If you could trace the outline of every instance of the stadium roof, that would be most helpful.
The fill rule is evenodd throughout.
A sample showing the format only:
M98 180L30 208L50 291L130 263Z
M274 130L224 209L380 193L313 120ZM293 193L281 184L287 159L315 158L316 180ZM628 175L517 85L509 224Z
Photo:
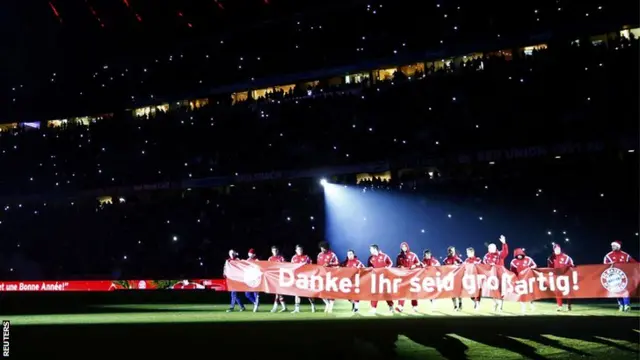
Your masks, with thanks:
M155 48L161 48L174 50L176 46L208 39L245 28L303 13L310 10L325 9L336 5L345 6L353 1L326 0L321 3L309 0L136 0L78 0L74 1L52 0L35 0L31 1L9 0L3 2L0 7L5 34L12 34L5 38L2 47L12 55L10 62L14 65L23 64L22 68L35 62L42 63L42 56L53 63L70 61L70 53L87 58L119 55L128 56Z

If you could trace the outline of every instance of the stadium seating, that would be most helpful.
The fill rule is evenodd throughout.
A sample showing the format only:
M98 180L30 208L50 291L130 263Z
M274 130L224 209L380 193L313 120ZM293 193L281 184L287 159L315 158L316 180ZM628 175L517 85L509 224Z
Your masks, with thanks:
M442 216L464 214L465 222L441 226L424 239L416 227L415 242L425 246L432 242L481 247L509 223L495 207L510 208L523 217L522 226L511 231L516 241L544 260L550 241L564 241L577 262L598 262L612 235L637 242L637 149L632 137L638 112L631 84L637 73L637 42L625 42L612 46L559 46L510 60L487 57L457 69L442 70L409 79L398 75L392 80L356 89L332 89L321 96L269 99L233 104L213 104L191 111L172 111L147 118L114 118L90 124L38 129L18 129L2 133L0 165L4 170L0 175L7 201L0 213L4 276L8 278L151 278L221 276L223 258L231 246L242 252L254 247L266 258L270 244L278 244L288 256L296 243L303 243L312 254L324 233L323 193L316 179L285 179L296 171L325 166L325 175L332 176L330 167L378 161L389 165L377 175L351 173L334 177L331 181L362 186L372 191L384 190L417 193L427 199L450 199L436 211ZM480 220L488 223L481 232L469 222ZM593 249L573 245L573 241L598 246ZM254 178L242 178L249 173L260 173Z
M416 54L424 56L425 52L462 54L477 51L497 50L540 38L551 33L574 41L576 36L599 34L637 23L637 4L616 0L603 4L559 3L551 0L533 3L477 2L466 0L443 2L435 0L409 4L382 0L366 2L352 0L317 3L308 1L222 1L201 2L176 8L174 4L157 5L143 1L126 7L121 0L99 5L87 3L58 4L56 12L45 4L38 7L25 4L15 5L41 26L40 31L32 30L28 21L19 28L15 21L6 23L7 31L21 34L20 40L5 43L5 52L15 54L0 93L5 104L3 119L25 121L62 118L103 113L155 104L157 100L186 99L194 95L210 96L210 91L223 85L246 83L246 88L253 88L263 78L382 59L389 65Z
M104 188L179 181L186 179L341 165L407 157L445 155L463 150L532 145L565 141L570 131L573 139L584 140L600 136L614 142L637 127L633 80L637 72L637 43L634 39L633 45L605 46L570 46L538 51L532 55L507 61L504 57L490 57L465 62L460 68L434 71L411 79L396 74L396 78L357 89L325 91L316 96L256 100L233 105L213 103L193 110L185 109L131 119L130 114L121 114L110 119L84 125L42 128L36 131L28 127L12 129L2 133L0 167L11 170L0 173L0 183L5 194L61 193ZM611 104L621 109L611 116Z

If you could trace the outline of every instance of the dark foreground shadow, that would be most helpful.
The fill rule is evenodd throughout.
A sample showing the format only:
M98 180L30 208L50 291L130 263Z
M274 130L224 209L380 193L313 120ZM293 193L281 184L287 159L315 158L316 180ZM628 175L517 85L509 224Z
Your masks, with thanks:
M588 355L579 349L564 346L559 342L541 335L550 335L599 343L617 351L616 359L638 359L638 352L606 339L625 340L638 343L638 317L541 316L537 317L483 317L409 318L397 320L382 319L319 321L288 321L186 323L44 326L13 326L11 334L11 358L67 358L74 355L103 359L136 358L162 359L219 358L265 358L275 357L315 359L397 359L406 357L397 354L396 344L401 334L414 342L435 349L433 356L421 358L467 359L467 347L458 337L464 338L496 348L505 349L530 359L543 359L534 348L514 338L528 339L564 351L572 357L582 357Z

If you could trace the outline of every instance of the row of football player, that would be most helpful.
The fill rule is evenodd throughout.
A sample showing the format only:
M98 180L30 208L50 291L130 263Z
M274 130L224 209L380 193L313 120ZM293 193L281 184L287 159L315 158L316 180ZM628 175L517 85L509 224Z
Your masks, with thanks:
M495 244L489 244L487 253L481 258L475 256L475 250L470 247L466 249L467 258L463 260L457 253L453 246L448 247L447 255L442 264L432 255L430 250L424 250L422 260L411 250L407 242L401 243L401 250L396 259L396 267L414 269L420 267L469 264L482 264L500 266L504 266L504 262L508 255L508 246L505 238L502 234L499 239L501 243L500 251ZM370 255L366 265L358 259L354 250L348 250L346 259L340 264L337 256L330 248L328 242L321 242L319 246L320 252L317 257L317 264L325 267L388 268L394 266L390 256L380 250L379 245L370 245ZM509 267L511 271L517 274L525 269L538 267L535 261L525 253L525 248L516 248ZM575 267L573 260L568 254L563 252L560 244L553 244L553 253L547 258L547 267L554 268ZM605 255L603 263L607 264L636 262L633 258L621 249L622 242L616 240L611 243L611 251ZM312 264L311 258L305 254L302 246L298 245L295 250L295 254L291 259L291 263L300 264ZM277 312L280 304L280 313L288 310L283 296L276 294L271 312ZM237 304L240 310L244 312L245 308L237 292L231 292L231 303L228 312L232 312ZM280 254L278 247L272 246L271 251L272 255L266 260L272 262L286 262L285 258ZM253 305L253 311L257 312L259 305L259 294L255 292L246 292L246 297ZM390 312L403 312L405 300L400 300L396 307L392 301L387 301ZM630 299L626 297L617 299L620 311L630 311ZM567 305L566 310L571 311L570 300L559 297L557 301L558 311L563 310L563 300ZM324 312L332 312L334 300L330 299L322 299L325 304ZM462 298L452 298L455 312L462 310ZM249 249L247 261L259 261L254 249ZM502 311L503 299L494 299L494 311ZM229 260L239 260L238 253L234 250L229 250ZM295 297L294 313L300 312L300 297ZM359 312L359 301L352 301L352 312ZM479 309L480 297L472 298L474 305L474 311ZM377 309L377 301L371 301L371 312L375 313ZM412 309L417 312L418 300L411 300ZM316 310L313 299L309 299L312 313ZM522 311L525 312L526 304L521 303ZM530 306L533 311L533 303Z

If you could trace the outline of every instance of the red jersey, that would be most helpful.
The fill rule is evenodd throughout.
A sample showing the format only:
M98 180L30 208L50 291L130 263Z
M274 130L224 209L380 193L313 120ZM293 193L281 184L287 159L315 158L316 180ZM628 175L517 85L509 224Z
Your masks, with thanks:
M332 267L335 266L339 266L339 261L336 255L333 251L329 250L325 251L327 252L320 252L317 257L317 264L323 266L328 266Z
M629 254L623 251L619 250L615 250L610 252L605 255L603 263L605 264L622 263L634 263L637 261L636 260L632 258Z
M260 260L256 257L258 256L252 256L254 257L249 257L248 256L247 261L258 261Z
M422 259L422 263L424 267L435 266L440 266L440 262L434 257L432 257L428 259L424 258Z
M345 263L343 265L344 267L357 268L363 268L365 267L363 263L356 257L353 259L347 259Z
M484 255L483 262L484 264L491 265L504 266L506 257L508 256L508 244L504 243L499 251L492 253L488 253Z
M387 268L392 266L393 264L391 259L387 254L380 252L379 252L377 256L371 255L368 260L368 265L369 267L378 268Z
M448 255L445 259L444 258L443 265L459 265L463 263L463 260L456 254L452 255Z
M420 261L417 255L414 253L408 250L407 252L399 252L401 253L397 256L396 265L398 267L411 269L412 267L416 267L420 266Z
M283 256L281 255L277 255L269 257L267 261L272 262L285 262L285 260Z
M528 268L535 268L538 266L537 265L532 258L528 256L525 256L521 259L515 258L511 261L510 266L510 271L515 272L513 273L518 274Z
M573 261L571 257L568 255L564 253L557 255L554 252L547 260L548 267L553 268L558 268L573 267L575 266Z
M465 264L481 264L482 262L482 261L479 257L473 256L474 257L469 257L466 259L464 261Z
M305 255L297 255L297 254L293 256L291 260L291 263L298 264L311 264L311 260L309 256Z

